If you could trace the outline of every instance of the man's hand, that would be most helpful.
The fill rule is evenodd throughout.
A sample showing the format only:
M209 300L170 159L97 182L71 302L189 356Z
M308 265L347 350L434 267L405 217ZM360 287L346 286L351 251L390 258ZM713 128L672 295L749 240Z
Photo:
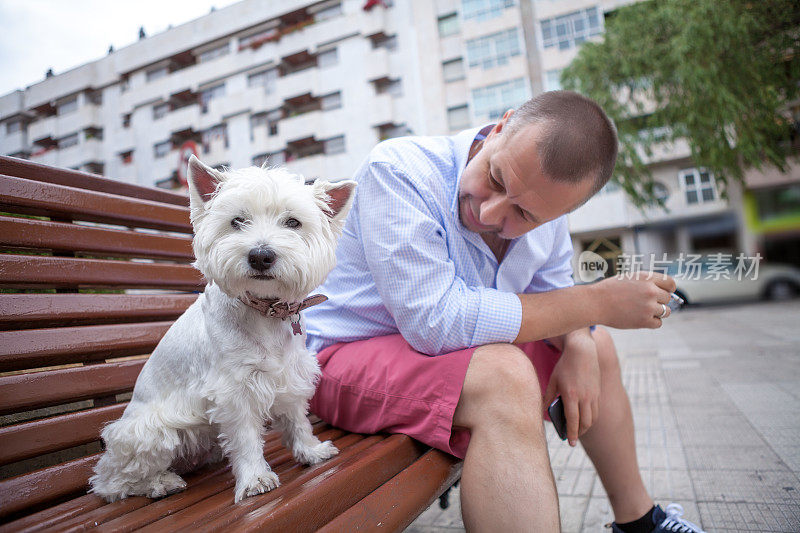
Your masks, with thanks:
M651 272L638 272L632 275L616 276L609 278L591 286L598 296L597 300L601 307L599 311L601 318L600 323L619 329L648 328L659 328L662 324L661 315L663 311L661 304L668 306L670 299L670 293L674 292L676 288L675 281L670 277L663 274ZM670 314L669 306L664 319Z
M560 394L562 398L567 424L567 438L571 446L575 446L579 436L586 432L597 419L599 412L600 382L600 371L596 346L588 330L582 330L565 336L562 354L552 373L544 398L545 409Z

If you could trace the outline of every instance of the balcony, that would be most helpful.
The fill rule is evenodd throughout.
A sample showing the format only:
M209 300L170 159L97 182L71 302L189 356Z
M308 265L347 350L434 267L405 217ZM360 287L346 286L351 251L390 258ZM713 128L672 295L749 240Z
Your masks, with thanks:
M28 127L28 136L32 143L39 143L41 140L49 138L57 138L56 129L56 116L50 116L45 118L40 118L31 123Z
M101 125L98 106L93 104L86 104L79 107L73 112L62 115L56 116L56 131L54 133L57 138L63 137L90 127L97 127Z
M172 133L187 130L198 130L200 122L200 108L199 104L192 104L169 112L162 118L153 123L165 132Z
M389 58L389 52L384 48L379 48L370 51L367 56L365 66L366 80L372 80L390 77L391 72Z
M374 126L384 124L395 122L396 115L395 110L395 100L392 95L388 93L376 95L371 98L368 107L367 105L368 114L366 118L369 124Z
M29 152L30 148L27 142L27 135L25 131L21 130L2 137L2 142L0 142L0 150L3 155L17 154L21 152Z
M63 149L57 150L57 160L58 166L66 168L76 168L91 162L103 162L102 145L102 141L95 139L88 139L76 145Z
M259 154L266 153L274 153L280 151L284 148L285 144L280 135L270 135L269 136L267 126L256 128L253 132L252 140L251 144L253 153Z

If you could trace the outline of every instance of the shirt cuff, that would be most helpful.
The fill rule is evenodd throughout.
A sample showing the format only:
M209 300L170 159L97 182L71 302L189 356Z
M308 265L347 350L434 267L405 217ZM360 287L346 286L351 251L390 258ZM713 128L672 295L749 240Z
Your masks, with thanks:
M492 289L482 289L481 294L480 309L471 345L476 346L500 342L512 343L518 337L522 319L522 307L520 299L516 294Z

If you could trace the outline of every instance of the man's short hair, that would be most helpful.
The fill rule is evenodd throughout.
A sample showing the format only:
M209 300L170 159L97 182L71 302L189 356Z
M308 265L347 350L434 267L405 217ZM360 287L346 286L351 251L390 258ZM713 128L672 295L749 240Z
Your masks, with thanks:
M542 93L521 105L508 120L505 129L506 134L513 135L534 124L545 124L537 145L537 151L544 176L559 182L577 183L590 178L596 181L590 197L599 191L610 179L616 162L618 147L616 128L611 120L596 102L573 91L552 91Z

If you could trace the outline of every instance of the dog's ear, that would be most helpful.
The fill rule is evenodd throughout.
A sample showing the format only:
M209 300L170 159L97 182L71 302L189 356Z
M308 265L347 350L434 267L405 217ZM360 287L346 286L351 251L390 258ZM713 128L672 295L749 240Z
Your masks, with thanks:
M191 154L188 164L188 176L190 199L191 206L193 209L202 207L213 195L216 191L220 182L224 179L224 175L214 169L209 167L203 163L195 156Z
M339 222L344 220L352 205L355 195L355 190L357 182L350 180L344 180L336 182L330 182L318 180L314 182L313 187L315 197L325 205L324 213L333 221Z

